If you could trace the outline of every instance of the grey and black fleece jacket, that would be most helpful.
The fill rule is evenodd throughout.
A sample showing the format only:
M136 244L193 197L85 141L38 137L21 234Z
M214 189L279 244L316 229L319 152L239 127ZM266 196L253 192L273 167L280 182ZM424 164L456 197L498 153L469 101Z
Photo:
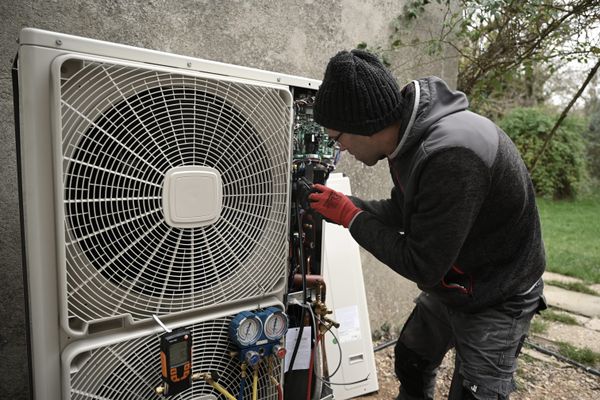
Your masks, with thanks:
M408 105L406 115L402 118L401 141L388 161L394 185L389 199L374 201L351 200L364 211L357 215L350 226L350 233L361 246L402 276L417 283L420 289L431 294L447 305L469 313L499 304L510 297L527 291L541 276L545 267L545 258L538 213L531 179L516 147L503 131L489 120L467 110L468 100L463 93L451 90L440 78L432 77L411 82L402 91Z

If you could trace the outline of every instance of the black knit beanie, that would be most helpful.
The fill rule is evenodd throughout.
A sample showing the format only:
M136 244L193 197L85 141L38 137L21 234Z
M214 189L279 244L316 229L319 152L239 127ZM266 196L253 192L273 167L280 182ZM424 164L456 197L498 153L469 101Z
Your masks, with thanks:
M317 93L313 111L315 121L324 127L347 133L369 136L385 128L400 119L403 103L402 96L398 85L391 73L378 59L374 54L356 49L350 52L346 51L341 51L331 58L327 66L322 83Z

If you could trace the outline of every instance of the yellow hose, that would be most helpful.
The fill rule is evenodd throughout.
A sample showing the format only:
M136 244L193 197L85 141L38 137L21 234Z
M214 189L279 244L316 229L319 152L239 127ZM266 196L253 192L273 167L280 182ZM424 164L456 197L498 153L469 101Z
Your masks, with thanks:
M252 396L252 400L257 400L258 394L258 366L257 364L253 370L253 379Z
M237 399L218 383L211 379L206 381L214 388L222 394L229 400L237 400Z

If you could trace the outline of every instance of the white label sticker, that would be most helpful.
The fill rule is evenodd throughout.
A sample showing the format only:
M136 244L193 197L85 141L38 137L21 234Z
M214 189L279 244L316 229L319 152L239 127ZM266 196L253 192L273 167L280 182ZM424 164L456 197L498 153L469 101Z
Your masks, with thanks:
M360 340L361 336L358 306L356 305L345 307L335 309L335 317L340 326L338 329L338 338L341 343Z
M311 352L311 328L305 325L302 335L292 370L298 370L307 369L309 368ZM298 336L300 328L290 328L287 332L285 338L285 346L286 350L285 361L285 372L287 372Z

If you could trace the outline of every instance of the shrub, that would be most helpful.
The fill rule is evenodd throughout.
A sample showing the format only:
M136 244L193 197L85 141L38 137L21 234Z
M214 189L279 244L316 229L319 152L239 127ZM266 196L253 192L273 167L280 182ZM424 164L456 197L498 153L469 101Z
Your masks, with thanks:
M592 177L600 181L600 102L592 109L589 124L588 133L585 135L587 140L587 156L589 171Z
M583 120L569 116L563 122L549 144L541 158L537 163L532 175L532 180L538 195L556 198L574 198L586 179L585 145L581 134L586 130ZM499 121L499 125L511 138L518 148L528 168L530 168L533 161L541 149L559 115L543 108L516 108Z

